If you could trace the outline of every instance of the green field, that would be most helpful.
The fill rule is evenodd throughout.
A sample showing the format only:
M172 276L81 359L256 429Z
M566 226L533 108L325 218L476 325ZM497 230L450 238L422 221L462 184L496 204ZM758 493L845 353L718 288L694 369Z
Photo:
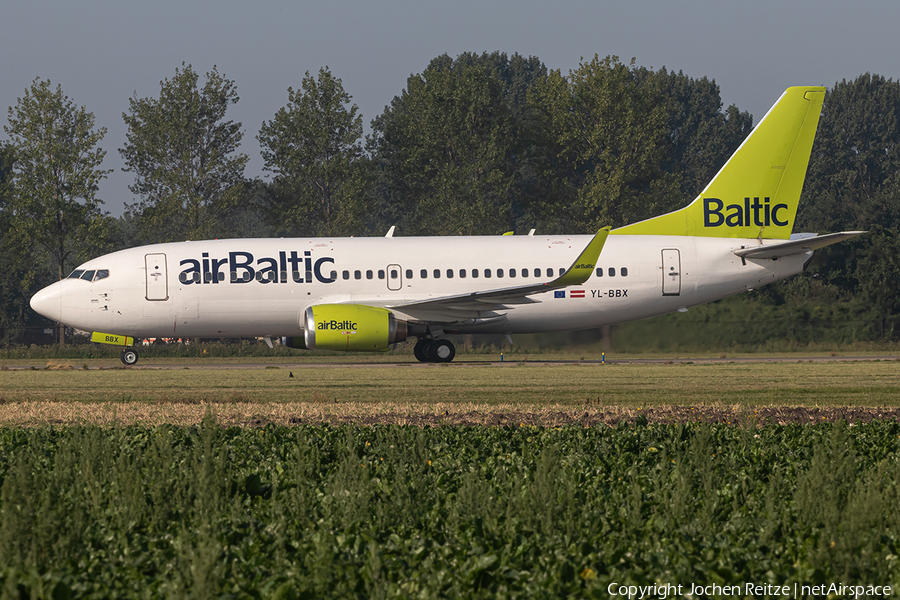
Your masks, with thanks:
M69 427L0 428L0 589L3 598L383 598L608 597L609 585L773 584L778 585L896 585L900 578L900 424L883 421L853 426L844 423L753 428L703 424L544 428L528 427L279 426L222 428L210 417L197 427Z

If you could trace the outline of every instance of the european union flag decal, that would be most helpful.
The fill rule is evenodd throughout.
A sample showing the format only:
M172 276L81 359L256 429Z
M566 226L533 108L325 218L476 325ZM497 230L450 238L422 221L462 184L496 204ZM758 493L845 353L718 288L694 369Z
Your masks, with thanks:
M564 290L560 290L562 291L555 291L554 294L554 298L565 298L566 294Z

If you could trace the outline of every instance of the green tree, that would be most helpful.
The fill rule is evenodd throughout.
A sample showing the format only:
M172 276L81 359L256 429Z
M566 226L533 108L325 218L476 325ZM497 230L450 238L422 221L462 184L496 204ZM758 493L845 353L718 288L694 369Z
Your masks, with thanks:
M36 243L46 249L56 266L59 280L66 275L72 259L103 246L109 220L100 209L101 200L96 197L99 182L110 172L99 168L106 153L97 146L106 133L106 128L95 129L94 116L83 107L78 107L64 94L60 86L52 89L50 81L37 78L16 105L8 109L8 125L4 127L15 155L15 162L12 169L12 193L7 204L8 231L5 237L10 243L27 246ZM64 329L60 326L59 342L65 344Z
M809 268L799 277L778 285L789 292L802 287L805 279L814 280L832 291L850 311L870 324L860 337L870 339L893 340L899 339L900 301L895 291L900 282L896 257L900 255L900 83L877 75L866 73L851 81L843 80L827 91L794 230L824 233L845 230L862 230L870 232L858 238L817 251ZM802 297L788 297L789 301L802 301Z
M857 302L861 304L872 323L873 338L883 340L897 340L900 336L900 295L896 294L900 286L900 233L896 227L886 228L876 224L870 230L866 238L859 242L853 254L851 263L855 269L853 275L858 283L856 287Z
M900 225L900 156L900 83L867 73L854 80L837 83L826 95L798 216L798 225L814 231L834 231L851 228L865 229L875 224L890 228Z
M128 113L122 113L128 128L126 145L119 150L127 166L124 171L135 173L135 183L128 188L142 198L133 208L153 242L215 237L226 234L225 217L242 196L243 173L249 157L236 152L243 135L240 123L225 120L227 108L239 100L234 82L219 74L215 66L206 74L203 88L198 87L199 77L190 65L182 65L173 78L160 82L160 98L130 98Z
M29 267L30 259L30 246L16 243L10 233L12 229L12 180L14 160L14 149L7 144L0 143L0 331L0 338L6 346L15 337L26 319L27 295L25 291L30 287L25 284L29 273L35 272Z
M388 207L388 214L399 220L403 233L424 234L490 234L513 228L525 213L537 188L524 126L530 107L523 101L531 85L547 73L538 59L485 53L481 55L463 54L454 60L446 55L435 58L423 72L408 79L406 88L372 124L373 134L370 145L377 172L381 175L379 191Z
M288 105L277 112L273 120L263 123L258 136L266 169L276 174L273 183L276 201L270 216L280 229L295 235L340 235L361 234L364 229L366 190L365 170L361 166L363 125L356 104L350 105L351 97L343 88L341 80L324 67L314 79L307 71L299 89L288 88Z
M663 162L663 168L666 172L677 174L680 179L680 197L673 198L673 204L666 209L674 209L695 198L711 180L752 130L754 117L732 104L724 112L719 87L714 81L707 78L694 79L680 72L670 72L663 68L659 71L639 71L639 78L656 81L665 97L668 110L667 136L670 147Z
M669 151L667 139L670 108L660 79L651 77L643 77L632 61L630 65L623 64L613 55L600 60L596 55L591 61L582 63L565 78L557 69L533 88L529 102L542 113L543 128L548 133L543 143L552 149L544 176L556 182L557 195L549 205L554 212L561 213L567 206L570 224L580 230L592 230L604 225L619 226L658 214L681 204L679 175L662 169Z

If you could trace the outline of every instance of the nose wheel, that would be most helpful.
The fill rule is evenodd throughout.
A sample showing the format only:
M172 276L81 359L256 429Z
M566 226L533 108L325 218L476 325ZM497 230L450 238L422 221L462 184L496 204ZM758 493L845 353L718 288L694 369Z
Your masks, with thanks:
M134 349L128 348L123 350L121 354L121 360L123 364L130 366L136 364L138 361L138 354Z
M421 362L451 362L455 356L455 346L449 340L443 339L437 340L424 338L420 338L414 348L414 354L417 360Z

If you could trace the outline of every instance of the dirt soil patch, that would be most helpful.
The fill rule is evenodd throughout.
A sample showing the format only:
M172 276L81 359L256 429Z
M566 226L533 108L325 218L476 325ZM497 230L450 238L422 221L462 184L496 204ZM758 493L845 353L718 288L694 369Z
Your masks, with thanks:
M0 424L7 426L29 426L81 424L115 425L193 425L201 422L206 414L212 413L220 424L259 427L270 423L286 425L356 424L361 425L391 424L424 427L447 426L481 426L498 427L539 426L543 427L580 426L584 427L658 423L669 424L701 422L739 426L754 426L822 423L843 420L850 423L900 419L900 407L871 407L829 406L824 407L780 406L705 405L691 406L666 405L640 408L589 404L579 408L557 404L541 407L525 408L508 404L496 405L465 402L450 404L387 403L382 405L362 403L301 402L288 403L228 402L175 402L95 403L40 401L0 403Z
M763 407L749 411L742 407L738 408L711 406L686 407L670 406L641 409L615 409L607 410L535 412L523 411L469 411L456 413L448 411L438 414L416 414L388 413L361 415L325 414L315 422L334 424L350 423L367 425L400 423L418 426L456 425L461 426L565 426L578 425L586 427L601 425L616 426L621 423L629 424L646 423L679 424L694 422L740 425L745 424L768 425L811 424L844 420L849 423L863 423L875 420L900 420L900 408L845 407ZM293 424L314 422L300 417L290 417L289 422ZM261 425L264 421L250 424Z

